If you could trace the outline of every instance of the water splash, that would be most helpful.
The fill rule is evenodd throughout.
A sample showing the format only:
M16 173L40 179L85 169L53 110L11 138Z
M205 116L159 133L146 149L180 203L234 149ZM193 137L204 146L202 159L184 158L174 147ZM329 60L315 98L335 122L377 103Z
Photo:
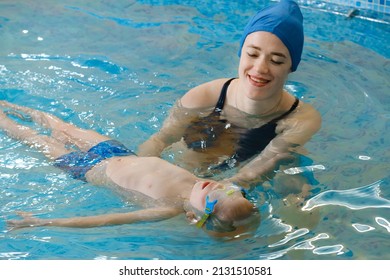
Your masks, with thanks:
M319 194L308 200L302 209L304 211L309 211L317 207L322 206L332 205L343 206L353 210L359 210L369 208L390 208L390 200L381 197L380 195L381 191L379 187L382 181L378 181L368 185L357 188L346 190L331 190L323 192Z

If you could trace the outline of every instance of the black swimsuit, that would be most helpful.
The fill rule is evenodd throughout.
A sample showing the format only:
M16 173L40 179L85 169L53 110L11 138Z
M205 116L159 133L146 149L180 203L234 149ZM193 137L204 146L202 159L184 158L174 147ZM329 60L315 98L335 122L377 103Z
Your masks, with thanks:
M242 128L230 123L226 120L221 118L221 113L223 109L229 85L236 78L232 78L224 84L218 101L212 113L205 117L194 120L187 129L184 135L184 140L188 147L193 150L199 152L204 152L209 153L219 142L227 139L235 143L234 152L231 158L239 162L246 160L259 153L269 144L272 139L276 137L276 131L277 122L285 117L295 110L299 103L297 96L294 103L288 111L257 128L250 129Z

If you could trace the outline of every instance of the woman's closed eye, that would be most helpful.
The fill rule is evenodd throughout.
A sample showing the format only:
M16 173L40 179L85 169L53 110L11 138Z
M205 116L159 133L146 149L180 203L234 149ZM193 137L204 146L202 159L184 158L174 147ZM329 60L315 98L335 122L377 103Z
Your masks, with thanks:
M275 65L281 65L285 63L285 61L283 57L275 56L274 56L270 58L270 62ZM256 52L249 52L251 51L247 52L247 56L251 58L258 58L260 55Z
M281 65L285 63L286 62L282 61L271 59L271 62L276 65Z
M257 58L259 55L257 53L253 52L247 52L247 55L252 58Z
M285 63L285 58L281 56L277 55L273 55L270 59L273 64L277 65L281 65Z

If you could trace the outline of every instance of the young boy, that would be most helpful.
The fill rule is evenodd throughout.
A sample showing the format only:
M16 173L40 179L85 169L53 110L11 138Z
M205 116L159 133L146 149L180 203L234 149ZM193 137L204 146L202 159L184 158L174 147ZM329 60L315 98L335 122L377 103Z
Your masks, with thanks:
M22 220L8 220L8 225L14 229L26 227L45 226L76 227L92 227L167 219L183 213L200 228L206 229L212 235L222 235L226 234L232 236L245 232L259 223L259 215L254 205L245 198L239 188L233 185L227 185L211 180L200 179L189 172L181 168L156 157L139 157L119 142L91 130L85 130L65 122L50 114L4 101L0 101L0 106L11 109L10 114L15 111L21 113L20 117L27 115L36 123L51 130L51 135L42 135L30 128L19 124L10 119L4 112L0 110L0 126L9 136L40 150L50 159L54 161L54 165L68 172L75 178L95 184L114 188L121 192L135 194L140 193L154 200L155 207L137 211L93 216L52 219L41 219L35 218L30 214L21 213ZM71 149L69 145L77 146L77 150Z

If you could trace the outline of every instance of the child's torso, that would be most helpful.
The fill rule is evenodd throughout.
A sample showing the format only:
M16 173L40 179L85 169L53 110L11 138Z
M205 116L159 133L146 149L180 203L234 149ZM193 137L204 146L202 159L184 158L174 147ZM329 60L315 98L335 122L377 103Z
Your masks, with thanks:
M128 192L136 191L154 199L163 199L167 198L177 199L188 198L191 190L197 178L192 174L185 170L156 157L147 157L126 156L122 157L114 157L106 160L96 166L87 173L87 180L92 183L98 185L102 185L118 187L123 191Z

